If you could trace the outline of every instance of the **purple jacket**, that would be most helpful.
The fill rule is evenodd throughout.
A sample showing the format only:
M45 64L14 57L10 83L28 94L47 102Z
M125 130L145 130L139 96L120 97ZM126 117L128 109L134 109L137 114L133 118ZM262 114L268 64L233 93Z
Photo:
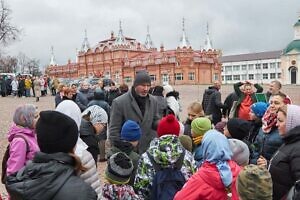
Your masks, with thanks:
M21 169L25 165L28 160L32 160L34 156L37 151L40 151L39 147L37 143L36 134L34 130L32 129L26 128L13 124L9 130L8 135L8 139L10 147L10 156L7 162L7 175L9 175ZM23 138L18 137L14 139L15 135L21 135L25 137L29 146L29 151L30 152L26 153L26 143Z

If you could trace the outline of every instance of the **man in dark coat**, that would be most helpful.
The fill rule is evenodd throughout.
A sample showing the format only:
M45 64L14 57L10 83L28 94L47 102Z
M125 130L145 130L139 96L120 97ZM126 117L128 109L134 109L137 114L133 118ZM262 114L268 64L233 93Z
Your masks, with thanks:
M138 150L139 154L144 153L147 149L149 145L151 140L156 136L156 130L159 119L157 102L155 98L151 95L149 95L149 91L151 83L150 76L145 71L141 71L136 74L133 86L128 92L120 96L113 100L111 110L109 129L109 139L112 141L120 139L120 134L122 126L125 121L130 119L137 122L141 126L142 134L139 143Z
M219 91L221 87L221 85L219 81L215 81L213 86L209 89L213 90L213 91L209 98L209 102L205 113L207 115L211 115L211 120L215 126L218 122L220 122L222 118L222 116L221 109L225 109L227 107L221 101L221 94Z

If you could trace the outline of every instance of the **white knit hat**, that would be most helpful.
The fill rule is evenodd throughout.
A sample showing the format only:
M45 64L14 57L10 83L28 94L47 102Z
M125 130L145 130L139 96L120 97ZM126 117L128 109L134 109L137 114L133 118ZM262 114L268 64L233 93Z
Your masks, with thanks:
M287 132L295 127L300 125L300 106L294 105L287 105L287 111L286 128L286 132Z

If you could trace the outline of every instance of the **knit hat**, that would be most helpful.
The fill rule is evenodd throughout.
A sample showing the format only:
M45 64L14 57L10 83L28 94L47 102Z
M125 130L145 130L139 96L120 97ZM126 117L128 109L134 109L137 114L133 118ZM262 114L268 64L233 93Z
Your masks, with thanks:
M199 117L201 118L197 118L192 121L191 126L192 131L195 136L201 136L205 134L206 132L212 128L211 122L208 118L204 117Z
M217 123L214 128L215 129L222 133L223 135L224 131L224 127L226 126L227 122L221 121Z
M294 105L287 105L287 110L286 127L286 132L287 132L295 127L300 125L300 106Z
M157 129L157 133L158 137L160 137L164 135L169 134L178 136L180 131L180 126L177 120L173 114L169 114L161 119L158 125Z
M77 125L73 119L66 115L56 111L42 111L38 120L36 124L37 141L40 148L41 152L48 153L64 152L67 153L71 151L75 147L78 137L78 129Z
M247 166L239 173L237 181L237 188L239 196L243 199L251 199L268 200L272 200L272 196L273 192L272 187L272 181L271 176L267 169L256 165L251 164Z
M131 160L126 154L122 152L118 152L118 153L113 154L109 159L107 163L107 167L105 173L105 178L110 182L113 184L125 184L129 182L133 169L133 165Z
M229 139L229 142L230 148L233 154L232 158L233 162L234 160L238 165L243 166L247 165L249 162L249 156L250 154L248 146L243 141L236 139Z
M264 102L259 102L252 104L251 107L252 112L257 116L257 117L262 118L268 107L268 104Z
M167 94L175 90L173 88L171 85L166 85L164 86L163 87L163 88L165 92L165 94Z
M82 116L87 115L90 111L90 120L92 124L101 123L107 123L108 121L108 116L105 110L99 106L98 105L95 105L91 106L86 109L82 112Z
M233 119L229 119L227 123L227 128L229 132L232 137L233 138L241 140L245 138L249 133L251 127L251 123L245 120L244 120L237 118L231 118Z
M127 120L123 125L121 131L121 139L127 141L138 141L140 139L141 135L141 130L139 124L136 122L131 120Z
M180 135L179 138L181 144L184 148L190 152L192 152L192 140L190 136L186 135Z
M135 87L139 85L147 83L147 84L151 85L151 79L148 73L146 72L148 71L140 71L136 74L135 79L133 85Z

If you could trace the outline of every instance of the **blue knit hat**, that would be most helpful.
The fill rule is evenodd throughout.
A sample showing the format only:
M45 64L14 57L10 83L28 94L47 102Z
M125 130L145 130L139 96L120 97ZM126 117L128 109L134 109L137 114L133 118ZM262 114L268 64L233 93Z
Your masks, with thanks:
M141 135L141 130L139 124L136 122L131 120L127 120L123 125L122 127L121 134L121 139L127 141L138 141L140 139Z
M252 103L251 109L252 111L257 117L262 118L268 107L268 104L264 102L258 102L253 104Z

